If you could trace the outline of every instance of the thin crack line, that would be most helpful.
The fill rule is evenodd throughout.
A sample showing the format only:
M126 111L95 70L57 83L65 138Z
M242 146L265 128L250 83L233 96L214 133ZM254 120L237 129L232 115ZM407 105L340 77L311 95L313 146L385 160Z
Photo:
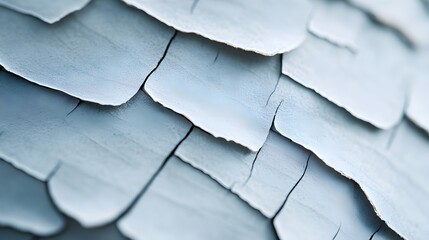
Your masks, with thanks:
M190 12L193 13L196 7L199 2L199 0L194 0L194 1L191 7Z
M386 145L386 149L390 149L393 142L396 138L397 133L399 128L399 124L398 124L395 126L394 127L390 136L389 137L388 141Z
M276 91L279 83L282 76L282 72L280 68L280 71L276 84L274 88L270 94L266 102L265 106L267 106L272 96ZM280 59L280 67L282 64L282 56Z
M340 225L332 239L333 240L337 237L342 225L342 223L340 223Z
M152 184L156 178L163 169L169 160L174 154L183 141L186 140L194 128L194 124L186 134L177 144L174 148L164 160L161 165L151 177L144 187L142 189L134 198L132 202L128 205L127 209L123 212L114 220L115 222L119 219L120 219L130 212L141 197L142 197Z
M267 106L269 103L271 99L271 98L276 91L278 87L281 77L281 75L278 79L274 88L267 99L265 106Z
M47 174L46 182L50 181L52 177L56 174L62 165L63 164L61 160L59 161L58 161L54 167L48 175Z
M277 211L272 218L274 220L280 212L282 208L283 209L287 202L291 194L295 189L301 181L306 173L306 172L308 168L310 158L312 154L311 152L310 152L308 157L306 163L304 170L302 174L298 180L289 192L286 197L283 203L279 209Z
M173 35L169 41L166 47L162 56L155 67L149 73L144 80L142 85L140 89L144 91L145 85L150 76L156 71L161 64L165 58L170 47L173 41L176 37L178 32L175 30Z
M273 118L271 124L271 129L275 129L274 124L278 111L284 101L284 99L282 100L281 101L277 107L274 113Z
M220 51L218 47L216 55L212 63L213 64L217 62L215 61L217 61L220 54Z
M241 184L241 186L245 186L251 178L253 174L255 164L260 152L261 152L262 146L257 152L254 159L253 160L251 167L250 172L248 176L245 181Z
M380 224L380 225L374 233L370 236L369 240L373 240L374 236L381 230L382 226L382 224Z
M83 101L81 100L79 100L75 107L66 115L66 118L72 113L80 106Z

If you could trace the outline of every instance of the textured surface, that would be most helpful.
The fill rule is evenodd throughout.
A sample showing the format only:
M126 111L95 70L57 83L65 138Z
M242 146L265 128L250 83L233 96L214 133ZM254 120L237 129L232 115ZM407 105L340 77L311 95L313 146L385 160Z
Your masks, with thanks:
M169 0L160 1L156 0L123 0L123 1L140 9L180 31L195 33L215 41L222 42L234 47L256 52L265 55L273 55L289 51L297 47L304 40L307 21L310 14L310 7L307 1L295 0L271 0L267 1L259 0L249 0L244 2L237 0L229 1L223 0L219 1L209 0L185 0L181 1Z
M239 198L202 173L187 164L180 161L177 157L172 157L163 170L145 194L131 211L119 223L119 227L124 234L134 239L251 239L274 239L273 230L269 220L250 207L242 203Z
M98 226L114 220L125 210L162 164L169 154L189 130L190 126L189 122L156 104L146 95L138 93L130 102L117 108L94 106L90 104L82 104L67 117L66 121L77 134L68 134L67 141L58 145L61 152L68 153L67 149L76 149L79 154L74 154L70 152L68 156L63 156L62 164L49 181L49 188L54 201L64 212L78 220L83 225L89 227Z
M43 182L37 180L16 169L9 164L1 160L0 165L0 225L13 227L21 231L28 232L38 235L50 235L59 232L62 228L64 224L64 220L61 216L51 204L46 187ZM14 234L12 231L2 230L0 232L1 239L9 239L5 236L16 236L16 238L26 238L20 234Z
M345 3L338 1L322 1L316 0L319 6L315 8L315 12L309 23L308 30L313 34L338 46L347 48L354 53L359 53L358 39L363 27L366 22L366 17L364 13L360 11L357 11L351 8Z
M34 10L52 11L57 4L73 13L53 23L47 23L18 9L0 5L0 165L0 240L30 240L220 239L277 239L281 240L298 239L426 239L429 234L429 193L428 180L429 132L427 68L429 52L424 47L429 12L419 0L385 2L381 0L308 0L232 1L188 0L177 2L170 0L94 0L80 9L71 9L83 1L46 3L41 0L24 3Z
M428 46L429 42L429 16L426 11L424 4L422 0L397 0L393 1L385 0L348 0L351 2L368 11L384 24L392 27L404 35L409 41L418 46Z
M119 105L127 101L136 93L151 70L156 66L173 34L173 30L123 4L116 0L94 0L84 9L52 26L41 22L31 17L22 15L5 8L0 7L0 32L11 32L15 34L1 34L0 39L0 64L9 71L38 84L59 90L81 99L105 105Z
M290 196L284 207L274 221L274 224L281 239L370 239L371 235L377 230L381 222L372 210L370 205L365 196L355 184L345 179L340 174L329 168L313 155L309 159L308 166L304 176Z
M281 83L285 85L279 89L286 89L286 98L279 110L274 123L277 130L299 144L311 150L331 167L357 182L375 208L378 215L383 217L387 224L403 236L410 239L423 239L428 233L429 229L422 227L429 224L427 216L429 206L424 203L429 193L419 186L409 181L409 177L403 170L392 164L398 156L382 149L389 146L389 141L384 140L386 134L378 130L365 127L365 123L351 122L359 120L354 119L345 111L336 107L331 103L325 103L313 92L298 85L289 79L285 79ZM385 145L380 144L384 141Z
M34 0L30 1L24 0L0 0L0 5L7 7L20 12L34 16L48 23L53 23L59 21L60 19L73 12L81 9L91 1L89 0L58 0L54 1L48 0Z
M230 143L220 139L217 139L199 130L194 130L191 134L179 147L176 153L181 159L207 174L217 181L226 188L230 189L253 207L259 210L267 217L273 217L282 205L286 197L303 173L309 153L299 146L282 137L278 134L271 131L265 144L256 154L233 143Z
M272 105L267 105L270 95L274 90L279 77L280 57L266 57L241 51L219 44L211 42L198 36L186 34L179 34L173 40L165 58L157 69L149 78L143 87L154 100L186 117L197 126L202 128L213 135L245 146L254 151L258 150L263 144L270 128L275 109Z
M314 90L339 106L344 108L353 115L380 128L387 129L393 127L401 118L404 112L406 97L406 83L404 79L404 67L401 67L408 54L407 49L393 33L371 23L368 18L364 20L365 28L352 23L346 27L352 31L356 31L358 36L356 40L357 54L345 48L340 48L322 39L309 35L301 47L283 56L282 72L301 84ZM346 22L356 14L351 8L352 14L338 16L338 21ZM316 23L330 29L329 22L320 20ZM335 11L335 5L329 5L330 11Z

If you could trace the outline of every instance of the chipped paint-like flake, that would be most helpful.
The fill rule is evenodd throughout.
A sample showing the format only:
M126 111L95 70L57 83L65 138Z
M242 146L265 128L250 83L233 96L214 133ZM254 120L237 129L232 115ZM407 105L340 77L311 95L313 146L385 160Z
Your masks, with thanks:
M308 37L301 47L289 53L283 55L282 72L296 81L314 90L339 106L344 108L353 115L378 127L384 129L390 128L400 121L404 111L406 95L405 64L410 51L404 45L394 34L374 24L367 18L364 25L359 32L356 42L360 49L356 54L347 49L338 47L312 35Z
M357 40L361 30L366 20L365 14L359 11L356 11L344 2L334 1L316 1L317 5L316 11L312 17L308 27L310 32L321 38L326 40L338 46L345 47L354 52L358 52Z
M360 189L354 183L328 167L319 159L313 155L311 156L304 176L293 191L282 209L273 221L277 232L281 239L329 239L335 237L335 239L369 239L372 234L378 227L381 221L374 213L371 206Z
M51 172L57 167L58 161L55 150L51 147L61 142L55 142L54 135L57 129L61 129L62 121L71 110L78 104L78 100L61 93L29 83L23 79L6 72L0 72L0 157L22 170L35 177L41 180L46 180Z
M388 149L396 158L391 160L390 162L413 182L413 184L417 185L429 195L429 187L427 179L427 172L429 169L429 161L426 160L429 155L429 136L406 118L399 125L395 131L395 133L392 137Z
M266 239L276 239L270 221L258 212L250 207L236 196L222 187L212 179L200 171L181 161L176 157L171 157L166 165L146 192L128 214L119 221L119 228L123 234L134 239L209 239L255 239L259 240Z
M50 200L47 192L46 185L42 182L20 171L1 159L0 160L0 226L8 226L25 232L29 232L33 234L45 236L54 234L58 232L63 228L64 222L63 218L56 210ZM6 234L1 230L0 235Z
M401 33L414 44L418 46L428 46L429 42L429 14L427 14L424 4L421 0L397 0L393 1L389 0L349 0L349 1L372 14L381 22L386 25L395 29Z
M62 165L49 181L49 189L54 201L62 211L73 217L86 227L100 226L113 220L126 210L133 200L156 172L170 152L185 135L191 126L189 122L170 111L167 111L140 91L130 102L118 108L94 105L85 103L81 105L67 117L66 122L76 134L68 134L66 139L59 145L63 152Z
M250 172L256 153L252 152L246 148L232 142L228 142L223 139L216 138L205 132L197 128L195 128L188 137L178 148L175 154L177 156L182 160L190 164L194 167L201 170L210 176L226 188L230 189L236 184L245 182Z
M249 1L227 0L216 1L210 0L185 0L181 1L169 0L160 1L156 0L122 0L125 2L142 10L168 25L173 27L182 32L195 33L207 38L218 42L222 42L234 47L256 52L265 55L272 55L287 52L297 47L301 44L305 37L307 21L310 14L310 7L306 0L247 0Z
M273 217L283 203L285 198L299 178L304 170L305 162L309 152L276 133L270 132L264 146L256 153L251 152L247 149L236 144L220 139L214 137L200 130L196 129L191 134L177 149L176 154L181 159L210 176L226 188L230 189L253 207L257 209L267 217Z
M211 42L195 35L179 33L172 43L166 56L160 65L145 83L144 88L153 99L176 112L182 114L197 126L215 136L238 143L254 151L258 150L263 144L270 129L275 109L274 104L267 104L271 94L274 90L279 77L280 69L280 57L265 57L253 53L245 52L220 44Z
M272 218L279 210L289 193L302 175L304 171L306 163L309 153L300 146L274 132L270 132L267 141L261 149L256 160L252 171L247 181L241 184L237 184L232 190L252 206L260 211L266 216Z
M57 0L53 1L49 0L30 0L32 1L24 0L0 0L0 6L4 6L6 7L22 13L31 15L36 17L48 23L54 23L58 21L67 15L71 13L79 10L85 7L91 0Z
M65 92L80 99L106 105L120 105L127 101L138 91L146 76L154 68L161 57L174 31L139 11L129 7L117 0L94 0L87 7L57 24L49 25L31 17L20 14L0 6L0 32L5 33L0 35L0 64L7 70L35 83Z
M389 136L385 131L371 129L370 125L355 119L346 112L311 91L288 79L284 79L281 83L279 92L286 91L281 94L284 98L274 122L276 128L280 133L312 151L326 163L340 173L356 181L365 193L378 215L394 230L403 237L411 239L425 239L429 232L429 221L427 217L429 213L429 208L425 203L428 198L428 193L409 179L408 175L391 163L399 156L381 150L388 146Z
M112 221L121 214L138 194L171 151L187 132L191 124L183 118L153 102L148 96L141 91L128 103L118 107L101 106L89 103L82 103L77 106L77 100L51 90L35 85L6 73L0 73L0 117L1 121L0 152L2 157L16 166L43 180L47 180L56 168L59 168L49 180L49 189L55 203L67 214L75 218L83 225L93 227Z
M406 115L416 124L425 130L429 135L429 94L428 96L429 88L429 81L428 77L429 73L428 69L429 59L428 57L416 56L416 59L412 84L410 89L408 106L406 111ZM425 50L421 55L429 54L429 51Z

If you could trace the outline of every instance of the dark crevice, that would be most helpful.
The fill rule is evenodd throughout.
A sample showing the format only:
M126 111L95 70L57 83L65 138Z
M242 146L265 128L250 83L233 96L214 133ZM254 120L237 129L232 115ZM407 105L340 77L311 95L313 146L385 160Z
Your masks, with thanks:
M377 26L386 29L390 31L394 34L409 48L413 50L417 49L416 48L415 44L400 30L395 27L396 26L391 26L387 24L381 20L374 14L365 8L353 3L349 2L350 5L360 10L365 13L368 18Z
M183 141L187 139L187 138L191 133L194 128L194 126L192 126L186 134L177 144L164 160L162 164L161 165L151 177L147 183L142 189L134 198L125 211L117 217L115 221L116 221L126 215L133 207L149 188L159 174L163 169L167 163L168 161L174 154Z
M376 230L370 237L369 240L373 240L374 236L380 231L383 225L381 223L380 225Z
M256 162L260 152L261 152L262 146L257 152L254 159L253 160L251 167L250 172L248 176L245 181L241 184L241 186L245 186L251 178L253 174L254 168Z
M282 76L282 71L280 68L280 72L276 83L274 88L267 99L265 106L267 106L272 96L276 91L279 83ZM282 57L280 57L280 66L282 66Z
M285 100L281 100L276 109L274 113L273 118L271 124L271 129L275 129L274 125L275 119L277 115L279 109L284 101Z
M169 41L166 47L162 56L155 67L149 73L144 80L142 85L140 89L144 91L145 85L150 76L156 71L163 61L164 60L173 41L176 37L178 32L175 30L173 35Z
M59 169L61 167L62 163L61 161L58 161L54 168L51 171L48 175L46 179L47 182L54 176Z
M390 149L393 142L396 137L399 127L399 124L397 124L392 130L392 131L389 137L386 145L386 149Z
M337 237L342 225L340 222L340 225L337 230L335 234L332 239L333 240Z
M83 101L81 100L79 100L75 107L65 116L67 117L72 113L80 106Z
M265 106L266 106L268 105L270 101L272 96L276 91L281 78L281 73L276 83L274 88L267 99Z
M308 168L310 158L312 154L313 153L309 153L304 170L302 174L298 180L287 195L282 205L281 206L274 215L272 219L273 220L275 219L281 210L282 209L283 209L287 202L290 196L294 190L298 185L301 181L305 175Z
M190 12L193 13L195 9L199 2L199 0L194 0L192 5L191 6Z
M337 47L345 50L350 52L351 54L355 55L357 54L357 50L352 47L351 47L346 44L341 44L336 42L328 37L320 36L317 34L311 31L309 31L311 35L315 36L316 38L321 39L321 40L333 45Z
M212 64L216 63L216 61L217 61L220 54L220 51L218 47L217 52Z

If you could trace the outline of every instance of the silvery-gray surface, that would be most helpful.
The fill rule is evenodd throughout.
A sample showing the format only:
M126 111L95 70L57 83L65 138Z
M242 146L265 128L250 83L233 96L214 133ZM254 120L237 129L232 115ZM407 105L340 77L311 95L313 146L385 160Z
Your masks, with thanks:
M0 0L0 5L14 10L26 14L31 15L40 19L48 23L54 23L71 13L79 10L85 7L91 0L54 0L56 1L48 0L30 0L32 1L24 0Z
M401 118L404 112L406 97L405 65L409 50L397 37L394 33L372 23L369 19L365 19L365 24L361 27L350 24L350 28L355 27L359 28L356 41L358 52L353 52L348 49L339 47L313 35L309 35L302 45L298 49L283 55L282 72L296 81L314 90L339 106L344 108L356 117L372 124L380 128L387 129L395 125ZM346 19L341 22L347 22L348 14L340 16ZM334 9L335 4L325 5Z
M53 136L57 129L62 129L63 124L63 120L67 115L78 104L78 100L56 91L42 87L36 85L28 82L21 78L6 72L0 72L0 131L1 135L0 148L0 157L11 163L16 167L41 180L46 180L57 165L59 156L65 154L60 152L55 152L52 147L61 142L56 142Z
M93 104L83 103L68 116L66 121L75 134L62 135L63 140L58 146L63 154L62 163L49 182L49 190L54 201L63 212L71 216L87 227L99 226L115 220L129 205L156 172L170 153L189 130L191 126L185 119L153 102L145 93L139 92L130 102L119 107L98 106Z
M119 105L129 100L138 90L146 77L155 67L162 56L169 41L173 34L173 29L169 28L147 15L116 0L94 0L83 9L53 25L42 22L32 17L20 14L0 6L0 32L5 33L0 35L0 64L6 69L28 80L50 88L59 90L81 99L105 105Z
M126 238L121 234L117 228L115 222L101 227L93 228L88 229L81 226L76 222L72 220L69 220L63 231L60 233L51 237L36 239L39 240L126 240Z
M345 47L354 52L359 52L359 47L357 41L362 28L366 21L366 17L363 12L352 9L349 5L341 1L317 0L314 1L315 9L308 26L308 30L313 34L334 44L341 47Z
M215 181L200 171L183 162L176 157L171 157L164 168L147 191L139 200L129 213L119 220L119 228L123 234L133 239L206 239L240 239L247 240L275 239L275 235L269 219L266 218L256 210L247 205L238 197L224 188Z
M250 52L246 52L217 43L212 42L196 35L179 33L173 41L165 57L160 65L145 83L144 88L154 100L178 113L182 114L197 126L216 137L220 137L240 144L256 152L263 145L270 129L276 106L269 104L269 99L276 86L280 73L280 56L270 57L261 56Z
M304 171L305 164L309 153L305 149L274 132L270 132L264 146L256 153L251 152L245 148L233 143L220 139L214 137L197 129L195 129L179 147L175 153L179 158L213 178L223 186L235 193L267 217L273 217L283 203L286 197L300 177Z
M63 228L64 221L59 212L57 212L49 198L47 189L44 183L34 178L15 168L1 159L0 160L0 226L12 227L21 231L43 236L55 234ZM4 237L4 235L9 234L12 236L20 235L16 237L20 237L26 238L20 234L15 234L10 231L5 233L6 230L0 230L0 237ZM7 238L1 238L7 240Z
M302 179L290 195L285 205L274 220L274 225L278 234L281 239L369 239L381 224L381 220L375 214L365 196L355 183L345 178L327 166L316 157L312 155L309 160L308 166Z
M162 1L154 0L123 0L123 1L144 11L150 15L182 32L195 33L209 39L227 44L234 47L256 52L265 55L272 55L287 52L299 46L305 38L306 28L310 12L310 6L306 0L252 0L244 1L236 0L220 1L181 0L183 1L167 0Z
M386 25L389 26L403 34L409 41L418 46L428 46L429 42L429 15L426 10L424 4L421 0L397 0L393 1L387 0L348 0L352 3L368 12L377 18L381 22Z
M409 239L424 239L429 233L428 225L429 221L428 217L429 207L425 203L428 198L428 193L409 179L398 166L391 164L398 156L383 150L383 141L385 149L389 144L390 137L385 138L389 133L375 129L369 125L354 118L349 114L311 91L288 79L284 78L285 81L281 81L279 91L286 91L281 94L284 98L274 121L275 128L282 134L313 152L332 168L357 182L373 205L376 212L388 225L400 235Z

